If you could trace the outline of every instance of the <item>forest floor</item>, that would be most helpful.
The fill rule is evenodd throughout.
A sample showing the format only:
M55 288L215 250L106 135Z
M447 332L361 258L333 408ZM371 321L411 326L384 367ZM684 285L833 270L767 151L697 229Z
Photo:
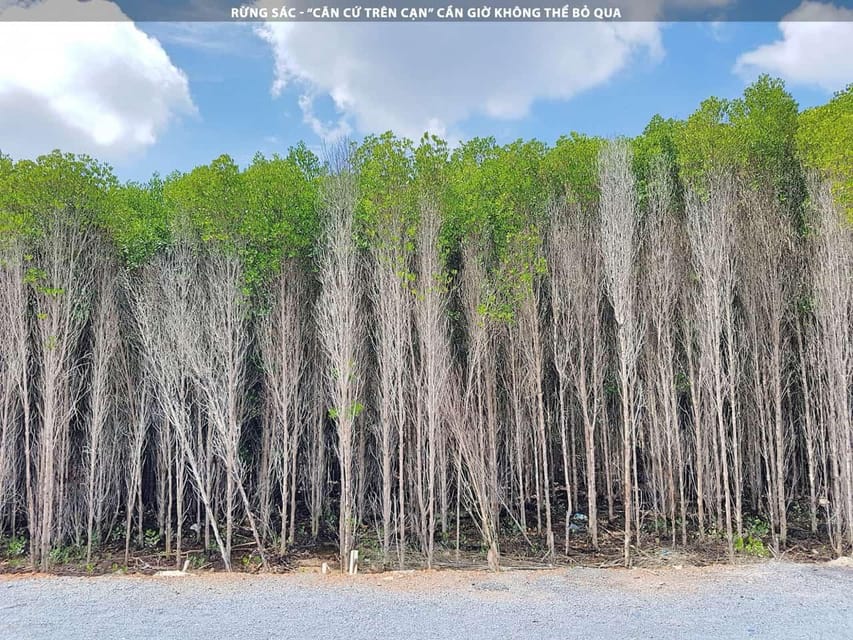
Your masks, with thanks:
M776 552L767 537L757 538L729 558L723 534L710 532L702 538L691 532L686 545L681 544L680 535L674 544L668 532L645 531L640 548L632 546L632 566L651 569L751 564L769 559L807 564L826 562L835 556L827 541L814 535L805 527L793 526L789 531L789 539L783 550ZM192 537L183 539L180 561L174 549L168 553L155 541L149 546L132 546L129 561L125 563L123 534L95 551L90 561L86 560L84 546L71 545L54 549L50 559L50 573L64 576L126 574L153 575L160 571L180 568L189 559L191 571L198 573L223 572L225 567L216 548L205 548L203 542ZM623 566L623 541L620 521L605 522L599 528L599 549L594 552L585 533L570 537L568 549L560 535L556 540L556 558L548 560L543 540L532 529L527 536L506 535L501 538L501 566L510 569L544 569L566 567L606 568ZM328 538L313 542L300 535L283 556L274 549L265 550L266 567L262 562L248 531L237 530L232 556L232 571L240 573L317 573L325 562L332 572L340 571L335 540ZM437 541L433 567L437 569L476 570L488 568L486 555L475 529L464 526L458 551L453 536ZM359 572L364 573L380 573L392 570L413 570L425 567L425 558L415 549L408 549L402 561L395 550L385 559L375 533L365 529L359 537ZM27 557L25 540L21 537L0 539L0 574L27 574L32 572ZM148 530L144 538L156 533Z
M67 576L7 575L0 577L0 638L30 639L136 638L322 638L463 638L470 640L505 638L686 638L853 639L853 567L846 561L806 564L771 560L759 563L676 568L599 569L580 567L525 571L507 569L495 574L479 570L387 572L354 576L297 572L281 575L193 573L183 577L106 576L84 578Z
M648 569L699 567L734 564L739 565L759 563L768 559L807 564L822 563L833 559L834 555L830 545L815 539L808 539L789 544L778 554L768 545L755 549L737 551L733 559L729 558L724 540L707 538L689 542L686 546L660 541L650 541L640 548L632 547L631 566ZM187 541L178 560L175 552L139 549L131 551L129 562L125 563L123 548L109 547L94 552L91 561L86 561L84 546L70 546L59 548L52 554L49 573L60 576L153 575L161 571L178 569L189 559L189 570L199 573L226 572L218 551ZM572 540L567 555L564 546L558 542L557 556L550 561L541 549L532 549L522 541L508 540L501 545L501 568L527 570L580 567L601 569L624 566L621 535L602 536L599 550L594 552L586 541ZM283 557L274 550L266 549L264 567L253 542L234 545L232 571L237 573L266 574L319 572L324 562L332 573L340 571L337 547L328 544L292 546ZM375 545L360 546L359 573L381 573L391 571L414 571L426 568L425 558L415 549L408 550L402 562L395 551L386 560ZM476 545L467 545L457 552L454 548L436 547L433 568L440 570L484 570L488 568L486 554ZM0 575L24 575L34 573L24 553L10 555L0 550Z

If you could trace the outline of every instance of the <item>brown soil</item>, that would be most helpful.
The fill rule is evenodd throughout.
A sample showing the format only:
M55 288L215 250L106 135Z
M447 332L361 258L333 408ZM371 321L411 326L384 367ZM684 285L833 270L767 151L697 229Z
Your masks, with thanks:
M686 546L671 544L671 539L646 535L642 548L632 548L632 566L652 572L667 567L682 569L731 564L738 565L760 562L767 558L808 563L828 561L834 557L831 548L825 542L801 530L793 530L787 547L777 554L768 546L764 558L740 552L735 554L734 563L730 562L724 540L718 537L692 538ZM599 551L593 552L585 535L571 538L568 555L564 553L563 540L557 539L557 557L550 563L546 561L541 540L537 540L533 531L528 536L502 539L501 558L502 569L511 570L542 569L561 567L586 567L593 568L622 567L622 531L615 525L600 526ZM235 543L232 570L237 573L320 573L323 562L327 564L332 574L340 573L336 547L330 544L296 545L284 557L271 550L266 551L267 568L263 567L251 541ZM68 555L68 560L53 565L51 573L55 575L103 575L116 574L153 575L160 571L180 568L174 554L150 550L132 550L130 562L125 566L123 546L101 550L88 564L78 548ZM385 564L375 541L365 537L360 550L359 572L363 574L405 575L420 571L426 563L416 550L407 551L403 568L395 552ZM487 568L485 555L479 548L473 531L457 553L454 546L437 548L434 564L436 571L450 570L454 573ZM183 548L181 565L188 556L191 560L190 571L194 573L224 572L224 566L217 552L186 541ZM34 575L25 556L7 557L0 556L0 574Z

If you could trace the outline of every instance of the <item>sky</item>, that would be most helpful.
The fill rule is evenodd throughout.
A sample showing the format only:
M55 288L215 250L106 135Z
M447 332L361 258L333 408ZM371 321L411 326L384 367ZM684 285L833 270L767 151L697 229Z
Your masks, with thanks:
M0 0L0 151L16 159L33 158L52 149L88 154L111 164L120 179L145 181L155 172L186 171L226 153L244 167L256 153L283 154L300 140L318 152L325 143L389 130L416 140L427 130L455 143L476 136L494 136L499 143L533 137L549 143L572 131L605 136L637 135L654 114L684 119L709 95L733 99L762 72L781 77L802 109L823 103L853 80L853 10L848 3L807 1L794 7L783 22L457 23L292 23L131 22L119 7L105 0L43 0L27 8L7 7L14 0ZM18 22L13 11L37 11L62 2L83 21L95 15L110 22ZM736 0L676 0L680 2L723 2Z

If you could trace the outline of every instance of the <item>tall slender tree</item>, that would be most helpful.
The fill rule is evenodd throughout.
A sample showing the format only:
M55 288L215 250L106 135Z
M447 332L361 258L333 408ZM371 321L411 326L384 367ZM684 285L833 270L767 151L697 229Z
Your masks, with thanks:
M357 485L355 474L358 419L364 407L362 393L364 386L364 312L362 301L363 264L356 245L355 228L356 182L345 150L339 149L333 163L332 172L325 180L323 195L323 212L325 223L324 243L319 263L320 294L316 310L319 339L326 357L325 380L331 406L329 413L336 426L337 438L336 447L340 470L339 551L342 571L347 565L350 552L355 546Z
M623 504L625 521L624 528L623 558L626 565L630 565L631 521L639 511L639 505L635 504L633 483L636 469L634 461L635 431L635 413L637 409L637 363L642 339L642 330L636 302L636 277L638 246L635 182L631 167L630 149L624 140L616 140L603 147L599 161L599 176L601 187L600 212L600 241L605 288L612 308L616 326L616 338L621 415Z

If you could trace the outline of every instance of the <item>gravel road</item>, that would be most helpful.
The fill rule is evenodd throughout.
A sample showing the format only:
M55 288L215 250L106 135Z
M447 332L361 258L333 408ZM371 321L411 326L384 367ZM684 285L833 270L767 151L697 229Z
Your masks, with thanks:
M40 576L0 577L0 638L26 639L176 638L274 638L375 639L458 638L464 640L602 638L684 638L853 639L853 568L840 566L771 563L703 568L644 570L562 568L548 571L509 571L498 574L456 571L323 576L313 573L259 576L207 574L168 578L121 576L78 578Z

